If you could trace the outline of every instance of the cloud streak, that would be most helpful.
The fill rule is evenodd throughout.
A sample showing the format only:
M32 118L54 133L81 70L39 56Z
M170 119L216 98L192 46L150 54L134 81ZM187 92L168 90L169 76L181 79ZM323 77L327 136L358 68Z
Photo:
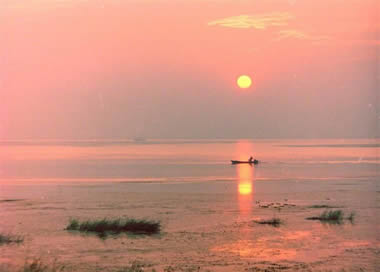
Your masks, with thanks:
M225 18L218 20L209 22L208 25L211 26L218 26L232 28L239 28L243 29L252 28L262 30L266 29L270 27L286 26L293 17L290 13L284 12L279 12L275 13L271 13L258 15L244 15L236 16Z
M329 38L328 36L318 35L312 35L305 33L305 32L293 29L289 29L287 30L282 30L278 32L278 36L276 40L281 41L279 40L291 39L306 40L313 41L317 41L328 40Z

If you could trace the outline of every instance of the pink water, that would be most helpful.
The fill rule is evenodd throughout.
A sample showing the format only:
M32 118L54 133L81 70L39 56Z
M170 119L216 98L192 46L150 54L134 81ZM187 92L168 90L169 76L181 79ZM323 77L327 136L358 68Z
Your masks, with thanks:
M41 258L48 263L54 260L69 267L69 271L114 271L138 261L147 266L145 271L218 271L243 271L261 269L281 270L281 266L293 271L377 271L380 240L378 235L379 193L378 151L379 140L328 140L278 141L270 140L248 141L157 141L137 142L57 142L13 142L1 143L0 163L0 210L3 218L0 222L0 232L23 235L26 239L21 245L0 245L0 268L9 269L22 265L28 258ZM122 217L126 216L161 220L163 231L161 235L149 237L133 237L125 235L102 240L95 236L70 233L64 230L70 218L85 219ZM309 221L304 218L320 214L325 209L313 209L310 205L327 205L341 209L347 214L354 211L356 215L354 223L345 220L339 225ZM229 159L246 159L251 155L262 162L256 166L242 165L234 166L229 163ZM256 224L255 220L267 219L276 216L285 222L278 228Z

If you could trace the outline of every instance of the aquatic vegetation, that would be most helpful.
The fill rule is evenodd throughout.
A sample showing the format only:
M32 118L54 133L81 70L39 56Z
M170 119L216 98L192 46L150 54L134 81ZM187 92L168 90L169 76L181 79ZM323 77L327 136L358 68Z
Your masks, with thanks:
M344 212L341 210L325 210L323 213L318 216L305 218L308 220L318 220L326 222L335 223L339 224L343 221L344 217Z
M347 221L348 220L352 223L354 223L355 215L356 215L355 212L351 212L349 216L347 217Z
M275 263L268 261L260 261L256 262L253 262L251 267L248 269L246 269L246 271L253 272L271 272L290 271L311 271L310 267L305 263L300 262L296 263L280 263L282 264Z
M128 233L148 235L156 234L160 232L161 226L160 222L150 220L126 219L112 219L114 220L104 218L100 220L91 220L80 222L76 219L72 219L69 224L66 228L66 230L71 230L83 232L92 232L104 237L108 234L119 234L124 232Z
M0 199L0 203L5 202L3 203L7 202L11 202L22 201L25 199L2 199L1 201Z
M256 201L256 204L259 204L259 208L273 208L278 209L285 208L296 207L296 205L295 204L283 203L278 203L280 202L272 203L274 202L270 203L264 204L259 201Z
M334 220L332 221L342 220L344 214L342 210L332 210L330 211L324 211L321 215L321 220Z
M9 234L4 234L0 233L0 245L15 243L21 243L25 240L24 239L22 236L18 236Z
M274 218L269 219L265 220L255 220L254 222L258 224L265 224L270 225L276 227L277 227L283 223L283 221L279 218L274 217Z
M139 261L134 261L131 265L131 266L124 267L116 272L142 272L146 271L147 272L146 267L148 266L150 266L143 263L137 262ZM153 268L149 271L154 272L156 272L157 271Z
M33 261L29 262L25 262L24 267L19 270L19 272L60 272L64 271L65 267L60 265L55 264L55 263L51 265L50 266L45 264L39 259L34 259Z
M336 207L328 205L321 204L323 205L315 205L309 206L309 208L313 208L317 209L324 208L328 209L329 208L336 208Z

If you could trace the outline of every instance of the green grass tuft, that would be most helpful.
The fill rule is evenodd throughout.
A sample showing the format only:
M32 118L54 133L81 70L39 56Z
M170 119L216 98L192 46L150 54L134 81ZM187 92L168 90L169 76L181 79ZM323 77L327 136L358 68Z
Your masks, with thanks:
M160 222L148 220L126 219L112 219L114 220L104 218L100 220L91 220L80 222L76 219L72 219L69 224L66 228L66 230L71 230L83 232L90 232L95 233L104 238L108 234L119 234L124 232L128 233L148 235L156 234L160 232L161 227Z
M258 220L254 221L255 223L260 224L265 224L270 225L276 227L280 226L283 222L280 218L277 218L275 217L270 219L264 220Z
M9 234L1 234L0 232L0 245L15 243L22 243L24 240L25 239L21 236L17 236Z
M309 217L305 219L310 220L317 220L325 222L335 223L339 224L343 221L344 217L344 212L341 210L325 210L321 215L314 217Z

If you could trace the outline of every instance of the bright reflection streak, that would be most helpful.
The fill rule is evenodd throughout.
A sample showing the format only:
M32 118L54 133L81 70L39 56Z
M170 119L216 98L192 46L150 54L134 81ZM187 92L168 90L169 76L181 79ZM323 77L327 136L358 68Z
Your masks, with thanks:
M252 186L254 168L251 166L247 164L240 164L242 165L237 165L238 187L238 197L240 213L243 217L249 216L250 213L252 208L253 190L253 184Z
M239 217L242 222L246 222L251 220L253 203L253 197L254 189L253 191L254 168L252 165L246 164L236 164L237 178L237 189L239 209ZM252 248L256 248L252 244L249 239L252 229L248 225L243 223L239 230L239 240L229 245L225 245L228 251L234 252L238 254L242 257L250 255ZM250 142L239 142L237 145L237 152L236 157L240 160L248 160L249 157L253 155L252 146Z
M237 166L238 182L239 182L238 186L239 194L242 195L248 195L252 194L252 188L253 172L253 167L247 164L241 164Z
M247 164L237 164L236 167L237 173L238 197L240 213L241 217L249 217L252 209L253 191L253 183L252 185L253 179L254 169L251 165ZM247 160L253 154L252 150L252 146L250 142L239 142L237 145L237 152L236 157L240 160Z
M239 193L239 194L244 195L250 195L252 192L252 185L250 184L240 184L238 185Z

